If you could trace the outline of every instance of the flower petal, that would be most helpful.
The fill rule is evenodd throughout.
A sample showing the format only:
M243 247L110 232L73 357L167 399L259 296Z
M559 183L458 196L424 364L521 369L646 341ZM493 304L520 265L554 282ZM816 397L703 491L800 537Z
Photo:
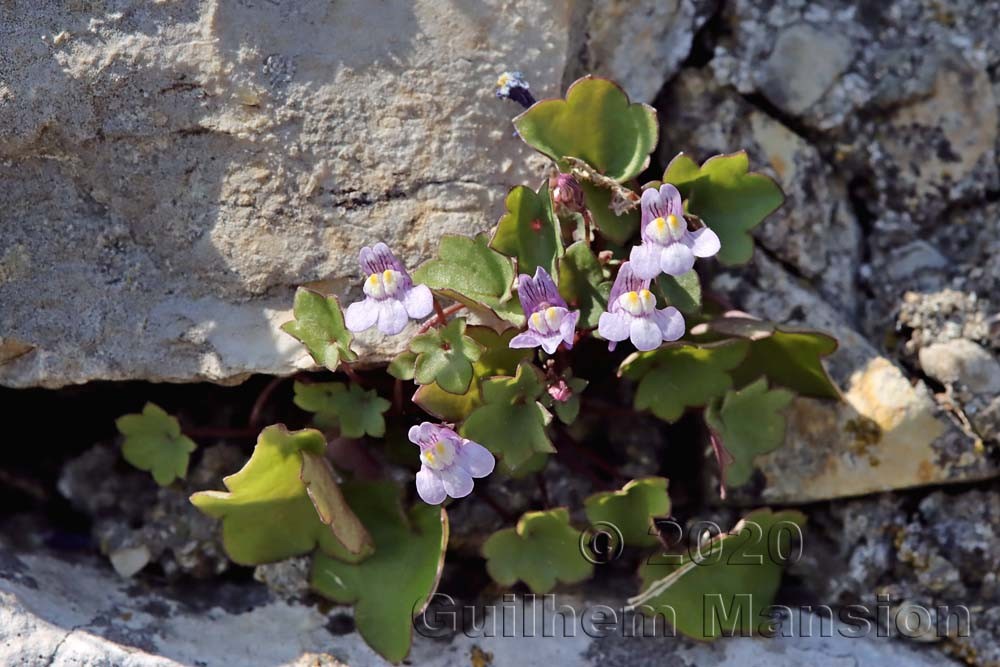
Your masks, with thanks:
M401 332L405 327L408 321L407 312L401 301L392 298L388 298L378 302L378 328L381 333L388 335L395 335Z
M424 466L422 466L415 479L417 491L423 501L432 505L437 505L444 501L446 495L446 490L444 485L437 473Z
M672 341L677 340L683 336L685 331L685 322L682 314L675 307L669 307L655 311L654 315L655 321L661 332L663 341Z
M526 331L513 337L509 343L509 348L514 349L534 348L541 345L541 337L533 331Z
M653 279L661 273L661 266L660 257L663 246L658 245L651 242L646 242L641 245L635 246L631 250L629 262L635 275L643 279Z
M567 349L572 349L574 343L576 327L580 316L580 311L570 311L564 318L559 328L559 332Z
M679 218L683 218L683 204L680 192L673 184L665 183L659 187L659 196L663 206L666 211L665 215L674 214Z
M661 268L663 272L673 276L680 276L686 273L692 269L695 261L695 257L691 250L687 245L678 242L670 244L662 249L660 257Z
M349 305L345 313L345 324L348 330L357 333L364 331L375 325L379 315L379 303L375 300L367 297L361 301L355 302Z
M713 256L717 254L721 248L721 241L715 232L706 226L693 232L688 232L681 241L690 248L696 257L704 258Z
M429 288L425 285L415 285L407 291L403 298L403 304L408 316L413 319L421 319L428 316L433 310L433 296Z
M535 284L545 302L550 306L566 308L567 304L560 294L554 281L545 268L538 266L536 270L534 278Z
M457 461L473 478L481 478L490 474L495 468L495 459L492 453L483 446L467 439L460 447L458 454Z
M638 351L649 351L658 348L663 340L660 328L652 318L643 318L633 318L630 325L630 333L629 338Z
M544 351L548 354L554 354L562 342L562 336L560 332L557 331L548 335L542 336L539 337L539 343Z
M660 194L655 188L648 188L642 192L640 203L641 209L641 226L643 230L646 227L647 223L659 217L665 217L668 213L665 203L661 198Z
M466 469L459 465L453 465L443 470L439 471L438 475L444 486L445 493L454 498L461 498L467 496L473 490L474 484L472 476Z
M619 270L610 292L608 300L609 309L615 310L618 299L622 294L632 291L637 291L648 288L650 283L648 279L640 279L633 271L631 262L623 262L619 268Z
M624 312L612 313L606 312L601 314L599 321L598 331L601 336L607 340L616 342L627 339L629 336L631 316Z

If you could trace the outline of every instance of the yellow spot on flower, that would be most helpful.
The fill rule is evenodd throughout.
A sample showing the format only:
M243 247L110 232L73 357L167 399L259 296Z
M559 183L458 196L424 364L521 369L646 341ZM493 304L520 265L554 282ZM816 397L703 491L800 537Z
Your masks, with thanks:
M675 233L677 232L680 226L680 221L678 217L674 214L670 214L667 218L666 222L670 225L671 231Z
M496 87L501 88L505 86L509 83L510 77L508 73L502 73L497 80Z

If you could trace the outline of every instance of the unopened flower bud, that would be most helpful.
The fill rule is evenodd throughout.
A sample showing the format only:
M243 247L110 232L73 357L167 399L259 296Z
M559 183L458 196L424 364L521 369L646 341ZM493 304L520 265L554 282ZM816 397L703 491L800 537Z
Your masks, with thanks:
M585 208L584 192L578 181L570 174L560 173L550 179L549 185L557 212L582 213Z
M509 99L519 104L525 108L531 107L536 101L529 89L529 85L520 72L515 71L513 72L504 72L498 78L496 84L496 97L503 99Z
M565 380L560 378L553 384L547 387L547 392L554 401L562 403L572 398L573 392Z

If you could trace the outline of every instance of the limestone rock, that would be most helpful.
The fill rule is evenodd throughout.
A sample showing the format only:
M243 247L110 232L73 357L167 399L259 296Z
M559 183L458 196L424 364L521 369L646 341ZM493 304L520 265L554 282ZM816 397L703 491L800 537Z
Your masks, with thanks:
M848 200L845 186L814 146L777 121L753 107L731 88L718 85L706 70L687 69L671 83L665 98L665 111L661 116L662 141L659 153L660 160L665 166L678 152L685 152L700 162L715 154L747 149L752 170L764 172L776 179L786 194L785 205L754 230L754 236L763 246L817 285L824 298L851 313L857 308L856 269L861 257L861 231Z
M317 608L273 599L258 585L216 585L182 602L169 591L145 586L127 586L110 572L85 561L71 562L40 554L27 555L0 548L0 663L28 667L51 665L118 665L125 667L230 667L236 658L241 667L368 667L386 665L355 632L338 630ZM764 664L782 667L807 664L819 667L889 664L899 667L950 667L955 664L934 650L917 651L903 643L870 635L852 639L837 631L825 638L796 629L793 637L727 639L708 644L661 636L623 637L626 621L620 610L624 602L606 594L590 600L564 594L545 600L536 597L505 600L503 608L517 604L534 605L536 626L507 620L493 638L473 633L434 639L416 635L409 661L430 667L451 667L458 664L581 665L635 664L718 665L722 667ZM566 620L555 619L556 638L543 636L541 604L566 614ZM615 625L591 623L585 620L610 608ZM810 623L807 611L796 621ZM561 607L573 608L572 616Z
M761 91L771 103L791 114L798 115L806 111L821 98L853 61L853 45L844 35L828 30L820 30L802 22L786 28L780 33L764 66L760 85Z
M966 339L958 339L941 343L936 343L921 349L919 355L921 366L926 373L941 382L947 384L960 383L973 392L993 395L1000 394L1000 362L980 345Z
M922 382L912 383L905 373L846 323L840 313L770 260L758 253L753 262L748 286L721 275L716 283L735 290L742 309L780 323L818 328L836 336L841 346L828 360L827 368L844 393L844 403L797 398L786 412L787 426L784 446L754 461L759 473L745 487L730 489L730 499L738 503L800 503L918 486L987 479L1000 475L1000 468L993 462L975 436L958 428L949 414L947 404L940 404ZM715 489L718 482L708 479L708 487Z
M0 109L4 119L0 139L0 336L16 342L21 355L0 355L0 385L52 387L98 379L237 381L253 372L288 373L310 363L299 344L276 328L289 318L294 286L321 279L342 297L354 293L359 247L383 239L411 266L432 255L443 233L471 234L494 225L508 187L535 180L527 149L512 133L509 121L519 108L492 96L497 72L514 67L526 73L537 96L560 95L570 42L572 4L531 0L514 8L500 0L452 6L428 1L386 3L375 10L365 1L219 2L195 0L161 3L128 0L105 10L103 3L19 3L5 9L0 28ZM365 338L369 357L384 357L398 342Z
M623 86L633 100L651 103L664 85L676 72L691 50L694 35L715 10L717 0L641 0L637 2L612 0L593 3L587 19L588 38L583 68L587 71L611 78Z

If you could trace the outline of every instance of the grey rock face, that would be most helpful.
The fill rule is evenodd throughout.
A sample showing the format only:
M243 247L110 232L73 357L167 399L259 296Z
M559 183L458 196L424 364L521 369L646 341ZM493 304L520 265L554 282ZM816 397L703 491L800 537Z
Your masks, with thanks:
M593 73L611 78L624 87L633 100L651 103L664 85L677 71L690 52L694 35L716 8L717 0L680 0L627 2L620 0L593 2L587 18L587 39L584 61L581 65L581 73Z
M43 555L24 555L0 546L0 557L5 566L0 575L0 662L26 667L85 665L113 665L125 667L230 667L237 660L241 667L365 667L388 664L371 651L356 632L332 634L327 618L314 607L275 600L258 587L213 587L200 598L181 601L169 591L128 586L106 570L85 562L72 563ZM410 657L412 664L446 667L462 664L551 665L666 664L687 667L710 664L728 667L762 664L790 667L805 664L827 667L886 664L902 667L929 667L955 664L937 655L917 652L905 645L872 636L850 639L836 632L832 637L798 636L772 639L734 639L705 644L663 636L623 637L624 617L616 614L616 626L588 623L586 614L622 606L610 598L588 599L559 595L551 607L572 606L575 616L551 626L567 629L555 637L545 637L540 623L528 633L522 623L507 623L495 637L457 635L444 639L416 638ZM535 600L536 616L541 619L541 602Z
M494 2L445 7L436 2L389 2L373 11L367 2L183 2L19 3L5 9L0 31L0 106L4 119L0 140L0 337L34 349L0 365L0 384L57 386L95 379L237 380L252 372L287 373L310 363L298 343L276 328L289 318L294 286L323 279L333 292L347 296L355 287L359 247L384 239L412 266L432 254L442 233L476 233L495 223L508 187L535 179L526 159L533 153L510 132L517 106L492 97L497 72L514 67L529 73L534 92L541 97L560 94L570 35L570 3L529 2L514 9ZM361 344L370 355L386 355L395 343L371 338Z

